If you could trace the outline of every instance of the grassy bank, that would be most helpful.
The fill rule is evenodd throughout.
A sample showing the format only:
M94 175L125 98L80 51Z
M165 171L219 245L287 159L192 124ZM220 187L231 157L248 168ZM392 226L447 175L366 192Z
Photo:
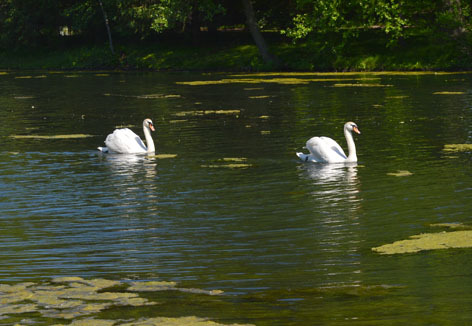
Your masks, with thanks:
M24 50L0 51L0 69L47 69L52 70L99 69L148 70L244 71L286 70L291 71L368 71L391 70L472 70L472 59L465 46L460 47L456 43L424 39L419 36L413 37L392 46L387 46L381 35L369 34L351 41L341 40L337 35L331 36L323 35L318 38L296 44L268 34L267 39L272 52L280 59L281 66L271 66L264 63L258 54L257 48L248 35L227 35L213 39L207 39L195 44L188 40L170 39L146 43L116 42L116 54L112 55L107 45L84 45L72 44L68 46L60 45L53 48L44 48Z

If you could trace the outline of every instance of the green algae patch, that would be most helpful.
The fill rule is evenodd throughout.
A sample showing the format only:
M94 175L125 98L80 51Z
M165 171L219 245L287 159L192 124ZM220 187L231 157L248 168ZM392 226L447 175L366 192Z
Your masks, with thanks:
M399 177L404 177L413 175L414 174L409 171L405 170L398 170L395 172L386 173L388 174L386 175Z
M107 320L93 319L100 313L108 309L115 309L119 307L129 307L126 309L155 305L159 303L140 296L141 292L177 291L185 293L208 295L220 295L224 291L177 287L177 282L149 281L121 281L102 279L87 279L71 276L73 277L58 277L42 283L27 282L15 284L0 284L0 319L11 318L22 318L22 314L33 314L32 323L36 322L36 318L41 319L46 318L70 320L70 325L121 325L126 322L130 325L167 325L164 319L160 318L155 322L151 319L138 319L133 321L133 317L126 320ZM177 318L169 319L170 325L194 325L186 322L198 317L182 317L185 319ZM205 319L199 319L197 325L220 325Z
M253 166L252 164L248 163L247 162L248 159L244 157L228 157L224 158L218 159L213 163L215 164L205 164L200 166L203 168L217 168L242 169L249 168Z
M178 112L173 115L180 117L193 116L218 115L239 115L241 112L241 110L237 109L233 110L204 110L186 111Z
M429 225L432 227L439 227L453 229L472 229L472 226L461 224L463 223L434 223Z
M132 95L118 94L109 93L105 93L102 95L109 97L123 97L127 98L146 99L164 99L181 98L181 95L175 94L163 94L159 93L155 94Z
M248 160L247 158L243 157L227 157L222 159L219 161L230 162L244 162Z
M167 159L174 158L178 156L177 154L157 154L155 155L150 155L146 156L149 158L162 159Z
M236 163L232 163L234 164L215 164L205 165L201 165L202 168L222 168L239 169L243 169L252 167L252 164Z
M367 87L365 88L372 87L393 87L393 85L387 84L379 84L357 83L337 83L332 86L334 87Z
M252 99L263 99L270 98L273 96L265 95L261 95L257 96L250 96L247 98Z
M173 291L176 291L197 294L216 295L220 295L224 293L222 290L208 290L193 288L183 288L177 287L177 282L155 281L143 281L139 282L132 282L128 288L127 291L144 292Z
M432 250L458 248L467 248L472 247L472 230L464 230L462 231L458 231L434 233L427 233L411 236L409 239L397 241L391 244L387 244L377 247L372 248L373 251L382 254L416 253L421 251Z
M472 151L472 144L447 144L445 145L444 146L443 151L448 152L467 152Z
M144 292L153 292L158 291L175 290L177 285L177 283L175 282L157 281L144 281L142 282L132 282L128 288L127 290L129 291Z
M180 317L176 318L170 317L158 317L146 319L143 318L133 322L121 324L118 325L122 326L222 326L226 325L231 326L251 326L248 324L222 324L209 320L209 319L192 316L187 317Z
M271 78L249 78L243 75L234 75L234 77L238 77L241 76L246 78L225 78L217 80L197 81L179 82L175 83L180 85L197 86L215 85L226 84L269 84L292 85L302 85L307 84L313 82L337 82L346 81L346 78L302 78L292 77L289 75L284 75L287 77ZM360 79L354 78L356 79L348 79L351 80L372 80L367 78ZM257 77L257 75L249 75L252 76Z
M111 326L115 325L116 322L112 320L103 320L91 318L87 318L83 319L74 321L66 325L71 326L91 326L89 325L98 326ZM63 324L55 324L51 326L66 326Z
M94 137L94 135L84 134L63 134L61 135L11 135L8 137L15 139L39 139L43 140L52 139L76 139Z
M465 94L465 92L459 91L439 91L437 92L432 93L435 95L460 95Z

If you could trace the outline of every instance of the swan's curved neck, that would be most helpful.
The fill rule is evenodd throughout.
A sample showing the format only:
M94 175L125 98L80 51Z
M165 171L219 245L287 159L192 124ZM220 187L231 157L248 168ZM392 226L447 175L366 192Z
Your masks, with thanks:
M147 126L143 125L143 130L146 142L147 148L147 152L150 153L155 152L155 147L154 142L152 138L150 129Z
M354 141L352 134L349 130L345 128L344 131L345 137L347 142L348 150L348 156L346 160L346 162L357 162L357 158L356 149Z

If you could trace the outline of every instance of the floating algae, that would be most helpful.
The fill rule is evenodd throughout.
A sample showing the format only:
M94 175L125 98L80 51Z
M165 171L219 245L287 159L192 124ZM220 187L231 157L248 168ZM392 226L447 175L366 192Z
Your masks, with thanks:
M139 99L154 99L171 98L180 98L181 96L182 95L172 94L150 94L146 95L140 95L136 97Z
M205 318L201 318L193 316L188 317L182 317L178 318L166 317L159 317L146 319L142 318L134 322L128 323L120 324L120 326L223 326L226 324L220 324ZM231 324L230 326L251 326L248 324Z
M227 168L234 169L247 168L252 167L252 164L234 163L232 164L217 164L205 165L201 165L201 167L206 168Z
M235 110L204 110L186 111L178 112L173 115L181 117L190 116L195 116L216 115L236 115L240 114L241 110L237 109Z
M390 99L402 99L410 97L406 95L399 95L397 96L388 96L385 98Z
M163 99L176 98L180 98L181 96L182 95L172 94L160 94L162 93L154 94L134 95L117 94L107 93L102 94L105 96L116 97L136 98L139 99Z
M125 282L102 279L92 279L88 280L78 277L59 277L43 283L36 283L28 282L11 285L7 284L0 284L0 319L11 318L22 318L18 314L34 313L37 318L49 318L73 320L70 325L121 325L125 321L117 321L93 319L93 315L110 308L123 306L136 307L154 305L158 303L139 296L139 292L176 291L198 294L211 295L218 295L224 292L219 290L209 290L177 287L177 282L141 282L137 281L131 282ZM152 319L146 324L144 319L135 320L137 325L155 325ZM170 319L176 325L186 325L186 321L179 318ZM132 319L128 319L129 325L135 325ZM207 325L219 325L213 322L208 321ZM164 322L158 325L166 325ZM183 324L178 322L183 320Z
M198 86L210 85L229 84L235 84L239 83L246 84L255 84L268 83L286 85L292 85L307 84L311 82L333 82L346 81L347 79L343 78L307 78L285 77L280 78L238 78L226 79L202 81L176 82L181 85ZM370 80L372 79L366 78L359 79L348 79L350 80ZM238 77L237 75L234 76Z
M115 325L116 322L111 320L103 320L91 318L87 318L85 319L73 321L73 322L66 325L70 326L91 326L89 325L98 326L111 326ZM52 326L65 326L62 324L56 324Z
M444 146L443 151L448 152L465 152L472 151L472 144L447 144L445 145Z
M386 174L390 176L402 177L409 176L413 175L414 174L406 170L399 170L396 172L391 172Z
M206 168L227 168L234 169L247 168L252 167L252 164L250 164L246 163L247 159L248 158L242 157L238 158L234 157L226 157L228 158L224 158L216 160L215 164L201 165L201 167Z
M394 85L386 84L375 84L357 83L336 83L338 84L334 84L333 87L391 87Z
M46 75L42 75L34 76L27 75L25 76L16 76L15 79L32 79L32 78L36 79L47 78L47 76Z
M149 158L164 159L174 158L178 156L177 154L158 154L154 155L150 155L146 156Z
M463 231L458 231L434 233L428 233L411 236L410 239L398 241L391 244L388 244L372 248L372 250L381 254L415 253L420 251L455 248L465 248L472 247L472 230L465 230Z
M94 137L93 135L85 134L64 134L62 135L11 135L8 137L15 139L76 139L83 138Z
M142 282L132 282L128 288L127 291L146 292L162 291L171 290L175 290L177 284L176 282L156 281L144 281Z
M132 282L130 286L127 290L129 291L144 292L149 292L168 291L170 290L196 294L219 295L223 294L223 291L219 290L208 290L192 288L181 288L177 287L177 282L153 281L144 281L142 282Z
M266 95L260 95L258 96L249 96L249 99L262 99L269 98L272 96Z
M247 161L247 158L243 157L229 157L221 159L221 161L230 162L243 162Z
M472 226L465 225L461 223L433 223L435 224L430 224L431 227L440 227L454 229L472 229Z
M435 95L460 95L465 94L465 92L459 91L439 91L437 92L432 93Z

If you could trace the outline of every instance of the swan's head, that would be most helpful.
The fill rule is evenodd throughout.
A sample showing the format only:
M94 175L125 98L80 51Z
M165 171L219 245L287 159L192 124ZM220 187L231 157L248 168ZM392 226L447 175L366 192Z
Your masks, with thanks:
M344 125L344 129L345 129L352 133L353 131L358 134L362 134L361 133L358 128L357 124L353 122L348 122Z
M153 123L151 119L148 118L143 121L143 127L149 128L151 131L155 131L155 129Z

